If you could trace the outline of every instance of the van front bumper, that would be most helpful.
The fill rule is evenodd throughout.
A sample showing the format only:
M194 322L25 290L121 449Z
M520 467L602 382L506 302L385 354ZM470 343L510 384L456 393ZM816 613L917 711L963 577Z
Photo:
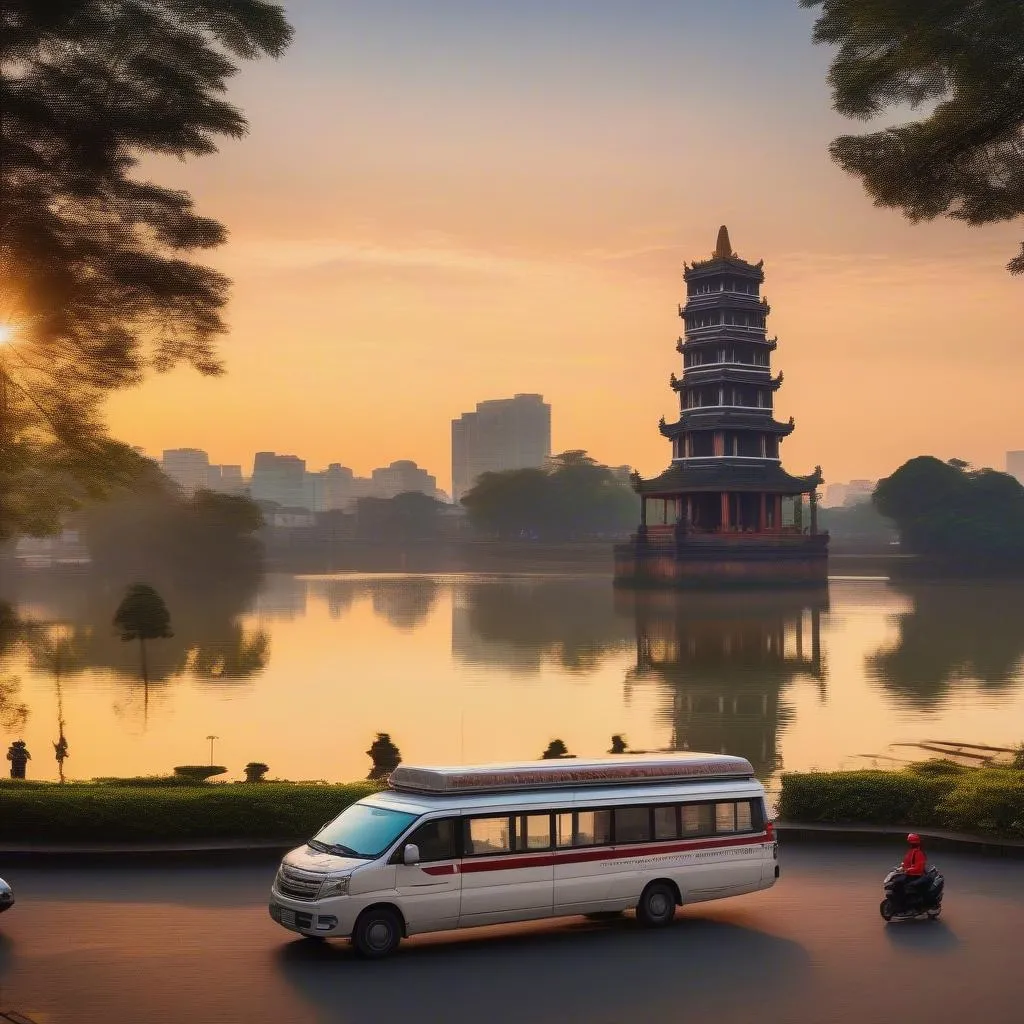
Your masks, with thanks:
M271 918L284 928L307 936L332 937L346 937L351 935L356 909L351 906L346 899L324 901L320 903L297 903L281 897L272 891L268 908Z

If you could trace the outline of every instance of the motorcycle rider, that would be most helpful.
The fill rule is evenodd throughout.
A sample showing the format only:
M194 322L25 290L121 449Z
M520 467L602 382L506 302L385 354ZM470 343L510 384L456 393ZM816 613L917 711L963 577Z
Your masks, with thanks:
M922 847L919 835L911 832L907 837L908 847L901 864L901 870L906 877L903 886L904 897L921 896L925 887L927 867L927 857Z

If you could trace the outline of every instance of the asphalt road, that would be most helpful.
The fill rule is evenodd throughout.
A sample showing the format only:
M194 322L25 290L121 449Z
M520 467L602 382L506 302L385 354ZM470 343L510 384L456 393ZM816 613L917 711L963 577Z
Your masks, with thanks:
M406 941L390 961L357 961L344 941L317 944L294 937L269 920L265 903L275 864L263 868L3 869L20 902L0 919L0 1010L17 1010L41 1024L303 1024L310 1022L545 1024L643 1024L647 1022L805 1022L1015 1024L1024 1018L1020 951L1024 920L1024 863L945 854L935 859L947 878L942 920L883 924L877 910L882 875L901 849L801 846L782 849L783 879L771 891L685 909L668 930L644 932L631 917L605 925L570 919L425 936Z

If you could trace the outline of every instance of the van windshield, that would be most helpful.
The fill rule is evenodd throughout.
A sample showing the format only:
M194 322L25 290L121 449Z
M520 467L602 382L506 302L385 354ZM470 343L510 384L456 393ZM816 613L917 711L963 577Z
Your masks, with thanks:
M413 814L358 802L349 807L317 833L309 844L315 848L325 848L328 852L368 859L379 857L418 816Z

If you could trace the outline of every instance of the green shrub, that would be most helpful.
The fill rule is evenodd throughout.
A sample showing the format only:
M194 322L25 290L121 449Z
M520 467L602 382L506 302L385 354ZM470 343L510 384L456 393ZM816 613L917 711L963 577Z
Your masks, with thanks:
M792 822L900 826L922 828L931 827L969 834L1024 839L1024 773L1011 767L971 768L943 760L919 763L897 771L867 771L784 774L779 809L781 819Z
M913 824L923 826L936 824L936 802L955 785L956 776L945 774L930 775L911 771L864 770L849 772L787 774L782 777L782 789L779 807L780 817L786 821L891 825Z
M1020 839L1024 839L1024 777L1020 771L1012 769L984 769L969 774L958 781L954 789L939 801L937 808L939 824L950 830Z
M346 784L266 782L261 786L161 781L156 782L118 783L44 783L0 782L0 841L89 842L153 842L210 839L289 840L308 836L354 801L380 788L368 782Z

